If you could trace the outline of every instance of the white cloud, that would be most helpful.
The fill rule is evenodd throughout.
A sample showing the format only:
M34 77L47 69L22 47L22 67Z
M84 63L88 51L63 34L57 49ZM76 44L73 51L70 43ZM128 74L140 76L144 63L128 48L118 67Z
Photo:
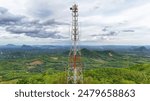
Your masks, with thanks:
M93 44L149 44L150 42L149 40L150 36L149 34L150 30L150 9L150 1L148 0L93 0L78 0L76 1L79 5L79 21L81 24L81 39L84 43ZM54 23L58 25L59 23L59 26L57 26L45 25L42 30L46 31L51 31L51 30L60 32L61 36L68 37L69 35L69 29L68 25L63 25L63 24L72 22L71 21L71 13L68 8L72 5L73 1L65 0L0 0L0 7L6 8L9 12L15 16L25 16L25 18L21 20L22 22L20 23L33 23L29 25L32 25L35 29L38 28L40 23L47 21L50 19L54 19L54 22L45 22L48 23ZM16 43L35 44L35 39L38 45L39 44L43 44L60 43L65 43L69 40L68 38L60 39L53 39L45 38L43 41L39 38L26 36L28 35L24 33L16 34L16 35L9 32L9 33L4 30L0 32L0 40L2 40L0 44L9 42ZM109 34L116 31L117 35L114 35L116 36ZM103 31L103 29L107 26L108 26L107 31ZM5 29L6 27L1 25L0 27L1 29ZM11 27L12 26L7 25L7 27ZM13 38L17 36L17 39ZM3 33L7 33L8 34L3 34ZM60 24L63 23L62 25ZM125 30L124 32L122 31ZM3 37L4 39L1 38Z

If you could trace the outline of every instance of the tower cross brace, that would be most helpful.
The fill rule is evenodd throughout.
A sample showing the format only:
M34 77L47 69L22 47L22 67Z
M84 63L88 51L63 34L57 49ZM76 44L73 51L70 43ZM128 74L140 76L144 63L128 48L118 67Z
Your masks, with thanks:
M78 6L79 5L75 4L69 9L72 11L72 19L71 34L72 46L70 50L69 57L69 63L68 72L67 83L72 84L82 84L83 82L83 75L82 71L83 67L81 60L81 54L78 44L79 38L79 34L78 19Z

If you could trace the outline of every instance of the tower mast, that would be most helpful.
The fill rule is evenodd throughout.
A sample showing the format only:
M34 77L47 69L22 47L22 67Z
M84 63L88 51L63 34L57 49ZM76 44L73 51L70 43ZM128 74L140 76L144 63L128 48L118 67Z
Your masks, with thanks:
M81 53L78 46L79 37L79 33L78 20L78 6L79 5L75 4L69 9L72 11L72 20L71 35L72 45L69 55L69 64L68 73L68 77L67 82L69 83L78 84L82 84L83 82L83 76L82 72L83 66L81 62Z

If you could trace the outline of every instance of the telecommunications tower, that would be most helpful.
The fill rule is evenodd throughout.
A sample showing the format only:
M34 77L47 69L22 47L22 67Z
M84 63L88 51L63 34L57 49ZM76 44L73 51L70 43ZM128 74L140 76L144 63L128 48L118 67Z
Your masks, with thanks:
M71 32L71 36L72 44L69 55L69 63L68 72L67 83L70 84L82 84L83 82L83 76L82 72L83 66L81 60L81 54L78 44L79 38L79 34L78 19L78 6L79 5L75 4L69 9L72 11L72 21Z

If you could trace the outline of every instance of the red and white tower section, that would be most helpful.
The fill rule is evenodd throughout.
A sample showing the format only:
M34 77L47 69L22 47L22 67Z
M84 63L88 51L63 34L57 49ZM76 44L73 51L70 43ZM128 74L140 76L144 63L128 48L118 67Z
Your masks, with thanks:
M81 60L81 53L78 45L79 39L79 34L78 19L78 6L79 5L75 4L69 9L72 11L72 21L71 32L71 36L72 44L69 55L69 63L68 72L67 83L72 84L82 84L83 82L83 72L82 74L83 66Z

